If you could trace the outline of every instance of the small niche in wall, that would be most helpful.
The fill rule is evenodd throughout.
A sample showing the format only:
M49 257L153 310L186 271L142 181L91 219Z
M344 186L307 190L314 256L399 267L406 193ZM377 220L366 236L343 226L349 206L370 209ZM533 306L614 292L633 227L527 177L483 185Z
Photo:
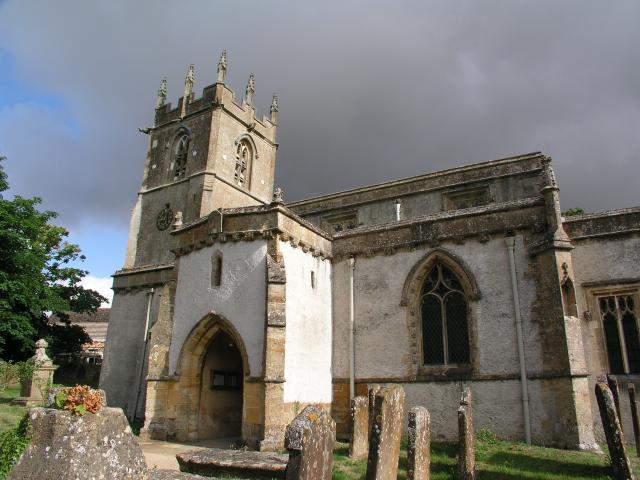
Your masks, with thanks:
M222 252L216 251L211 258L211 272L210 287L218 287L221 285L222 275Z
M315 271L311 271L310 278L311 285L312 289L315 289L316 287L316 276Z

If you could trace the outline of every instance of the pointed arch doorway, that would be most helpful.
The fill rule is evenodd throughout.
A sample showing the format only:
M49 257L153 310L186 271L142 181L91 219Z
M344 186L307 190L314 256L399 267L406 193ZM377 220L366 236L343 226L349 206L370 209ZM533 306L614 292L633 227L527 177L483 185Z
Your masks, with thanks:
M244 376L242 355L238 346L232 337L223 330L219 330L210 342L203 359L201 372L198 432L198 439L235 438L240 438L242 431L243 401L243 380Z

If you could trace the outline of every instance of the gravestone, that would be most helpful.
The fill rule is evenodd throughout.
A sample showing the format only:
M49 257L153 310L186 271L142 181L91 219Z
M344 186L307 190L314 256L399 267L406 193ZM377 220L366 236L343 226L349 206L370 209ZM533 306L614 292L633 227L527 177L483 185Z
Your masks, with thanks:
M628 389L630 405L631 410L635 444L636 448L636 455L640 457L640 417L636 397L635 386L632 382L628 384Z
M313 406L308 406L286 427L285 440L285 447L289 452L289 459L286 470L286 480L331 480L332 476L333 456L333 449L335 441L335 422L328 413Z
M462 480L474 480L476 477L475 460L475 436L473 423L472 406L472 395L470 390L467 386L463 391L458 412L459 447L458 462L458 478Z
M46 399L47 393L53 382L53 374L58 367L54 365L46 353L46 349L49 345L44 339L40 339L35 344L36 349L35 354L31 359L34 364L34 369L31 377L21 383L21 392L19 397L15 398L11 403L29 407L34 406L40 406L44 404Z
M103 408L95 414L87 413L82 416L77 416L65 410L34 408L29 411L29 431L32 438L18 461L7 476L7 480L24 480L28 479L51 480L86 478L100 478L118 480L146 480L148 476L145 459L121 408Z
M353 459L363 459L368 457L369 406L369 401L367 397L363 396L356 396L351 402L351 431L350 440L349 457Z
M407 434L408 438L407 461L407 480L428 480L430 477L430 416L428 411L423 407L418 406L411 409L408 416L408 430Z
M396 480L397 474L404 411L405 393L402 387L398 385L394 385L382 389L375 395L374 410L369 413L373 418L373 425L369 439L369 445L366 480Z
M613 397L617 415L620 422L620 427L624 432L620 407L620 398L619 387L617 379L611 375L607 375L607 383Z
M609 450L609 455L614 478L619 480L626 479L634 479L634 477L626 450L624 435L622 431L616 409L613 395L607 384L603 382L598 382L595 387L595 391L602 422Z

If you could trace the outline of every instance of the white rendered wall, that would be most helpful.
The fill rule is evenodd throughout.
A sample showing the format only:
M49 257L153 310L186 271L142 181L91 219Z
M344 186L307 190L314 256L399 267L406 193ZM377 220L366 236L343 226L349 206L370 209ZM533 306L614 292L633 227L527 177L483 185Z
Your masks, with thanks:
M225 318L234 326L242 338L248 357L250 372L244 372L252 376L262 375L263 352L266 306L266 242L261 240L247 242L231 242L215 245L195 251L180 258L174 313L174 320L172 340L169 356L169 369L172 374L176 370L181 348L189 334L196 324L208 314L213 312ZM218 251L222 253L222 280L220 287L211 287L211 256Z
M286 284L286 311L285 371L284 402L331 403L332 394L331 359L332 339L331 296L331 264L329 260L323 260L319 257L314 257L298 248L293 248L289 243L279 242L284 259L287 279ZM315 272L316 288L311 287L311 271Z

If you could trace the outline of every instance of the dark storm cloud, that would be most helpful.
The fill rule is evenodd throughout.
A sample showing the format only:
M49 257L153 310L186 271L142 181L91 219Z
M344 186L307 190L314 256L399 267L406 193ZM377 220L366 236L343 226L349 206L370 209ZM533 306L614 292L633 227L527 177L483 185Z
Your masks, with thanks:
M7 166L15 192L41 195L71 223L91 219L124 225L140 183L147 139L136 128L151 124L157 86L163 74L169 78L169 98L174 104L181 93L187 64L196 63L197 92L214 80L218 53L225 47L229 55L228 84L241 96L249 72L256 72L258 111L266 113L272 92L280 94L280 116L277 182L290 200L540 149L554 157L564 207L579 206L592 211L640 204L638 193L640 138L639 2L532 1L350 2L221 2L115 1L107 2L10 0L0 5L0 48L14 60L12 75L29 87L60 99L60 104L23 103L0 109L0 148L10 159Z

